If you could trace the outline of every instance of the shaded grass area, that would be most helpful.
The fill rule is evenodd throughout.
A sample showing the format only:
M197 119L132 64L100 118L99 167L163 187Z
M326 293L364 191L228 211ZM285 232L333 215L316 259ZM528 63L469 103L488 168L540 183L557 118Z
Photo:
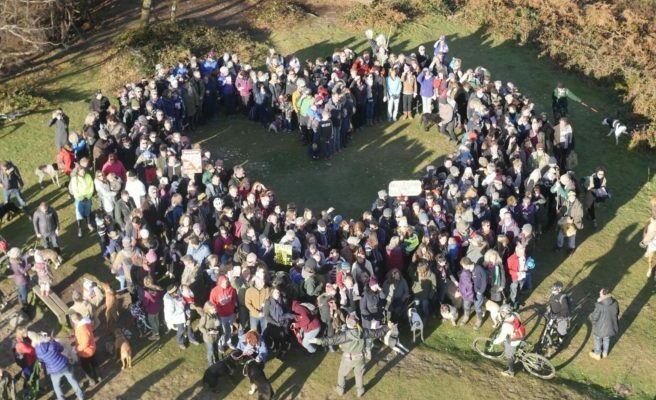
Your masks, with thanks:
M644 281L645 264L638 244L644 221L648 216L648 199L654 188L648 168L654 169L650 157L625 151L623 144L616 147L600 124L602 116L572 105L572 119L580 157L579 176L587 175L598 165L605 166L614 197L599 210L599 228L586 227L579 240L580 248L570 257L551 251L556 232L547 232L537 251L536 290L526 304L545 302L552 282L561 279L579 302L580 317L573 323L571 343L554 361L560 367L557 380L545 384L521 373L514 382L499 381L497 370L503 367L478 358L469 347L475 334L470 327L455 329L429 322L427 345L418 347L404 360L377 365L367 374L369 398L424 397L439 390L461 399L479 397L482 389L496 396L527 397L522 388L530 390L531 398L611 398L615 384L628 384L638 398L647 398L656 391L653 375L656 350L652 340L655 313L652 304L655 283ZM440 136L420 130L417 120L378 125L358 133L349 147L329 163L311 163L295 135L264 133L259 125L236 118L227 120L220 118L189 134L194 141L203 141L203 147L225 158L229 163L250 160L245 169L255 178L275 190L279 200L318 210L334 206L339 214L355 218L372 203L376 192L393 179L408 179L421 173L427 165L440 163L453 148ZM391 38L394 51L413 52L419 44L431 45L438 31L447 34L452 53L462 59L466 68L484 64L496 79L510 80L537 103L539 110L550 110L550 92L559 80L596 108L611 112L618 98L614 92L574 75L563 74L553 63L537 58L537 53L439 19L426 19ZM54 161L53 133L46 127L51 110L43 110L0 128L0 155L18 163L26 181L26 195L33 206L46 199L59 210L64 230L62 240L68 263L57 273L57 289L66 292L87 273L109 281L108 269L98 259L96 237L76 239L72 204L65 192L50 185L40 191L32 172L37 165ZM135 340L138 362L132 371L122 373L97 391L99 398L122 394L126 398L217 398L201 390L197 382L205 366L204 349L196 347L182 353L171 339L162 347ZM333 354L309 358L297 352L284 365L274 360L267 366L267 375L274 377L274 389L285 398L329 398L340 358ZM79 129L87 109L87 100L103 79L97 75L102 56L82 54L58 66L47 85L53 104L62 106L72 119L71 129ZM316 19L299 31L275 31L266 37L283 54L295 53L302 59L330 54L335 47L366 48L362 37L353 37L332 20ZM601 286L612 289L621 304L621 336L611 350L611 357L599 364L586 356L591 344L591 325L586 319ZM34 242L31 226L25 217L4 226L1 233L15 243ZM237 375L218 397L246 398L246 383ZM536 326L529 340L536 341L541 329ZM104 365L115 374L115 360ZM530 319L530 308L521 314ZM487 322L483 333L490 333Z

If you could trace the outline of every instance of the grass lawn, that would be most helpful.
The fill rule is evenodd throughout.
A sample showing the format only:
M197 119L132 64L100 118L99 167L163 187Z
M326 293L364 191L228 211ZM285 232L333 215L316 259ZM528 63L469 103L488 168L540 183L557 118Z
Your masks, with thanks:
M554 361L559 370L555 380L543 383L521 372L512 382L498 376L502 366L482 360L468 347L475 335L470 326L458 329L428 321L426 344L415 347L409 357L374 364L366 376L369 398L434 398L444 393L453 398L479 398L482 393L492 393L491 398L613 398L616 384L628 385L636 398L652 398L656 392L653 332L656 327L653 303L654 281L646 282L643 251L638 245L649 210L648 199L653 193L653 180L648 175L653 157L626 151L624 142L617 147L600 124L603 117L573 104L572 118L580 164L577 170L579 176L588 175L598 165L605 166L613 197L598 210L599 228L586 227L580 236L580 246L572 257L552 251L556 232L547 232L538 246L536 288L526 305L545 302L552 282L561 279L572 292L579 311L572 328L573 340ZM424 133L416 120L377 125L357 134L350 146L328 162L310 162L295 135L265 133L259 125L238 118L217 120L190 134L193 141L202 141L204 148L224 157L230 163L248 160L247 173L275 190L281 202L293 201L316 211L333 206L342 216L357 217L369 207L377 192L393 179L409 179L421 173L427 165L439 163L454 148L434 132ZM440 32L449 37L451 53L461 58L466 68L484 65L496 79L513 82L545 111L550 111L550 93L557 81L561 81L589 104L610 114L618 104L618 94L589 80L563 72L548 60L540 59L534 50L491 38L480 32L442 19L426 19L391 38L394 51L414 52L419 44L431 45ZM107 267L100 262L95 237L76 239L72 203L66 194L52 185L39 191L33 171L37 165L54 161L52 133L46 126L52 110L43 110L0 128L0 155L17 163L26 181L25 193L33 206L45 199L58 208L64 229L62 241L68 261L57 273L58 290L66 292L86 273L108 279ZM94 398L159 399L215 398L196 385L206 364L203 348L192 348L183 353L171 339L161 347L136 341L133 345L138 351L134 369L102 383ZM295 352L285 364L272 360L266 371L281 398L331 398L340 356L331 354L308 357ZM89 100L102 77L98 76L100 56L83 52L55 68L47 86L53 106L61 106L71 116L71 129L80 128ZM361 34L355 37L332 20L317 18L298 31L280 30L263 37L284 54L297 53L300 59L327 55L336 47L347 46L360 50L366 45ZM614 342L609 359L597 363L586 356L592 345L591 324L586 320L601 287L611 288L620 303L620 335ZM28 218L22 217L2 227L1 234L15 244L35 241ZM227 384L218 397L246 398L246 384L242 379L238 387ZM535 342L541 332L534 317L529 324L530 340ZM104 375L113 377L117 372L115 360L103 364ZM534 313L528 308L521 315L529 319ZM482 334L489 333L490 325L487 321Z

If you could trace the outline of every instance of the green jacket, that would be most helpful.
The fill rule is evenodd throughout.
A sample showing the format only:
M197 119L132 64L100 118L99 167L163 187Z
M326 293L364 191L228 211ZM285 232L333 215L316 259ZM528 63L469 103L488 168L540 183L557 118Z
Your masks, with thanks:
M581 102L581 99L578 97L572 92L569 89L565 88L559 91L558 87L553 91L552 95L552 99L555 101L559 99L566 98L568 98L576 102Z
M81 178L77 175L72 177L69 185L70 192L76 200L91 199L93 195L94 191L94 184L90 174L85 174L85 176Z
M330 346L339 345L344 354L363 354L365 347L365 340L370 339L376 339L384 337L389 329L386 325L377 329L364 329L360 328L348 329L335 336L319 339L322 346Z

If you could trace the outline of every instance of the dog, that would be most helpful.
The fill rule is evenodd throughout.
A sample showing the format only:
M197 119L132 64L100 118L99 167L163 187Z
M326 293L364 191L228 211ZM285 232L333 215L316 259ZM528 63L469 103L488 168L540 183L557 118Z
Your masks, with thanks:
M402 344L399 339L399 332L397 324L393 324L386 334L383 339L383 343L390 348L395 352L401 355L405 355L409 353L409 349Z
M211 366L206 369L202 379L203 384L213 390L216 389L218 384L221 377L231 376L234 372L235 366L234 360L230 357L225 357L225 358L215 363Z
M438 126L441 120L438 113L424 113L421 117L421 126L423 127L424 131L428 132L433 126Z
M440 307L440 313L443 320L448 321L446 320L451 321L451 322L453 326L457 326L457 320L459 316L458 313L457 308L451 305L447 304L442 304Z
M485 303L485 307L486 311L490 313L490 317L492 321L493 325L493 328L497 328L502 321L502 319L499 312L500 307L498 304L491 300L487 300Z
M248 378L251 385L249 395L253 395L256 391L258 394L257 400L270 400L274 397L274 392L271 384L264 373L262 366L254 359L250 359L244 364L243 371L243 375Z
M50 249L41 249L33 248L28 251L28 255L34 257L38 252L45 261L50 263L56 271L61 265L64 259L54 250Z
M280 116L276 116L273 121L269 124L267 130L268 132L277 133L282 129L282 117Z
M408 307L408 319L413 337L413 344L416 340L417 333L418 333L422 342L424 341L423 330L424 327L422 319L417 310L415 305L418 305L418 301L415 301L414 304L415 306Z
M114 334L115 340L114 345L115 351L118 355L122 365L121 370L128 369L132 369L132 350L130 345L125 335L121 329L118 328L114 330Z
M612 133L615 137L616 143L617 146L619 139L619 137L624 134L630 137L627 127L618 119L607 117L602 120L602 125L607 126L611 128L607 136L610 136Z
M117 298L115 293L113 289L106 283L101 283L102 288L105 293L105 314L107 329L111 331L115 327L118 320L119 315Z
M21 209L16 206L13 202L10 201L5 204L0 205L0 228L5 220L5 216L8 222L21 212Z
M36 168L35 173L37 177L40 188L43 188L43 182L47 175L57 187L61 187L59 179L59 173L57 164L45 164L47 165L42 165Z

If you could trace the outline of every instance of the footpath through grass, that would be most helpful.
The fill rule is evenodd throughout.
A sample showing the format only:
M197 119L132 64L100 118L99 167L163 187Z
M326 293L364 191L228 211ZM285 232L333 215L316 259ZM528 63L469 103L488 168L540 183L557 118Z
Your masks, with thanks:
M648 175L652 157L627 151L623 142L617 147L600 124L603 116L572 105L572 119L579 158L578 177L590 174L597 165L605 166L613 198L598 211L599 228L585 227L577 252L569 257L552 251L556 232L547 232L538 246L536 288L527 304L545 302L552 282L560 280L572 291L580 314L573 324L571 344L553 360L559 369L556 381L544 383L522 373L513 381L500 381L498 371L503 367L481 360L468 348L475 335L470 326L458 329L427 323L427 345L417 347L405 360L376 365L365 377L369 382L367 398L433 398L443 393L455 398L479 398L482 393L491 393L493 398L600 398L611 397L617 384L629 385L636 398L651 398L656 393L653 333L656 326L653 304L654 282L646 282L643 250L638 246L644 221L648 218L648 199L653 193L653 180ZM265 133L259 125L238 119L218 120L189 135L196 141L203 141L203 147L226 158L227 163L249 161L246 168L253 177L274 189L282 202L292 201L316 211L333 205L340 214L353 218L369 207L377 191L394 179L408 179L422 172L427 164L438 164L453 148L440 136L420 130L417 120L378 125L358 134L351 145L328 163L310 161L295 135ZM533 50L500 41L448 21L434 19L415 24L392 38L393 51L410 53L421 43L431 47L438 33L447 34L452 54L461 58L466 68L482 65L489 69L494 79L512 82L537 103L538 110L550 111L550 93L557 81L561 81L589 104L610 114L618 101L614 92L580 77L563 73L551 61L539 59ZM33 173L35 166L54 161L52 133L46 126L52 110L43 110L0 128L0 157L17 162L26 181L26 194L31 205L46 199L58 209L62 219L64 251L69 260L57 274L58 290L67 290L85 274L110 278L100 260L95 238L75 239L72 203L62 189L58 190L52 185L40 191ZM113 379L122 387L106 384L96 395L123 394L125 398L213 398L194 385L205 367L204 349L194 348L182 353L171 340L162 348L140 346L136 368ZM271 362L267 369L275 390L286 398L329 398L337 369L338 355L307 357L294 355L288 363ZM63 107L70 117L72 130L80 127L93 92L103 78L98 75L100 56L84 53L57 67L48 85L53 105ZM366 45L362 37L346 32L335 22L317 18L301 29L275 31L266 38L283 54L295 53L302 59L330 54L335 47L347 46L361 51ZM620 333L607 360L596 362L586 356L592 344L591 325L586 320L601 286L611 289L621 304ZM1 233L15 244L34 240L30 223L23 217L3 227ZM242 381L238 388L220 392L220 396L244 397L246 383ZM535 328L529 340L536 341L541 329ZM490 333L487 321L482 334ZM529 310L522 312L525 318L532 314Z

